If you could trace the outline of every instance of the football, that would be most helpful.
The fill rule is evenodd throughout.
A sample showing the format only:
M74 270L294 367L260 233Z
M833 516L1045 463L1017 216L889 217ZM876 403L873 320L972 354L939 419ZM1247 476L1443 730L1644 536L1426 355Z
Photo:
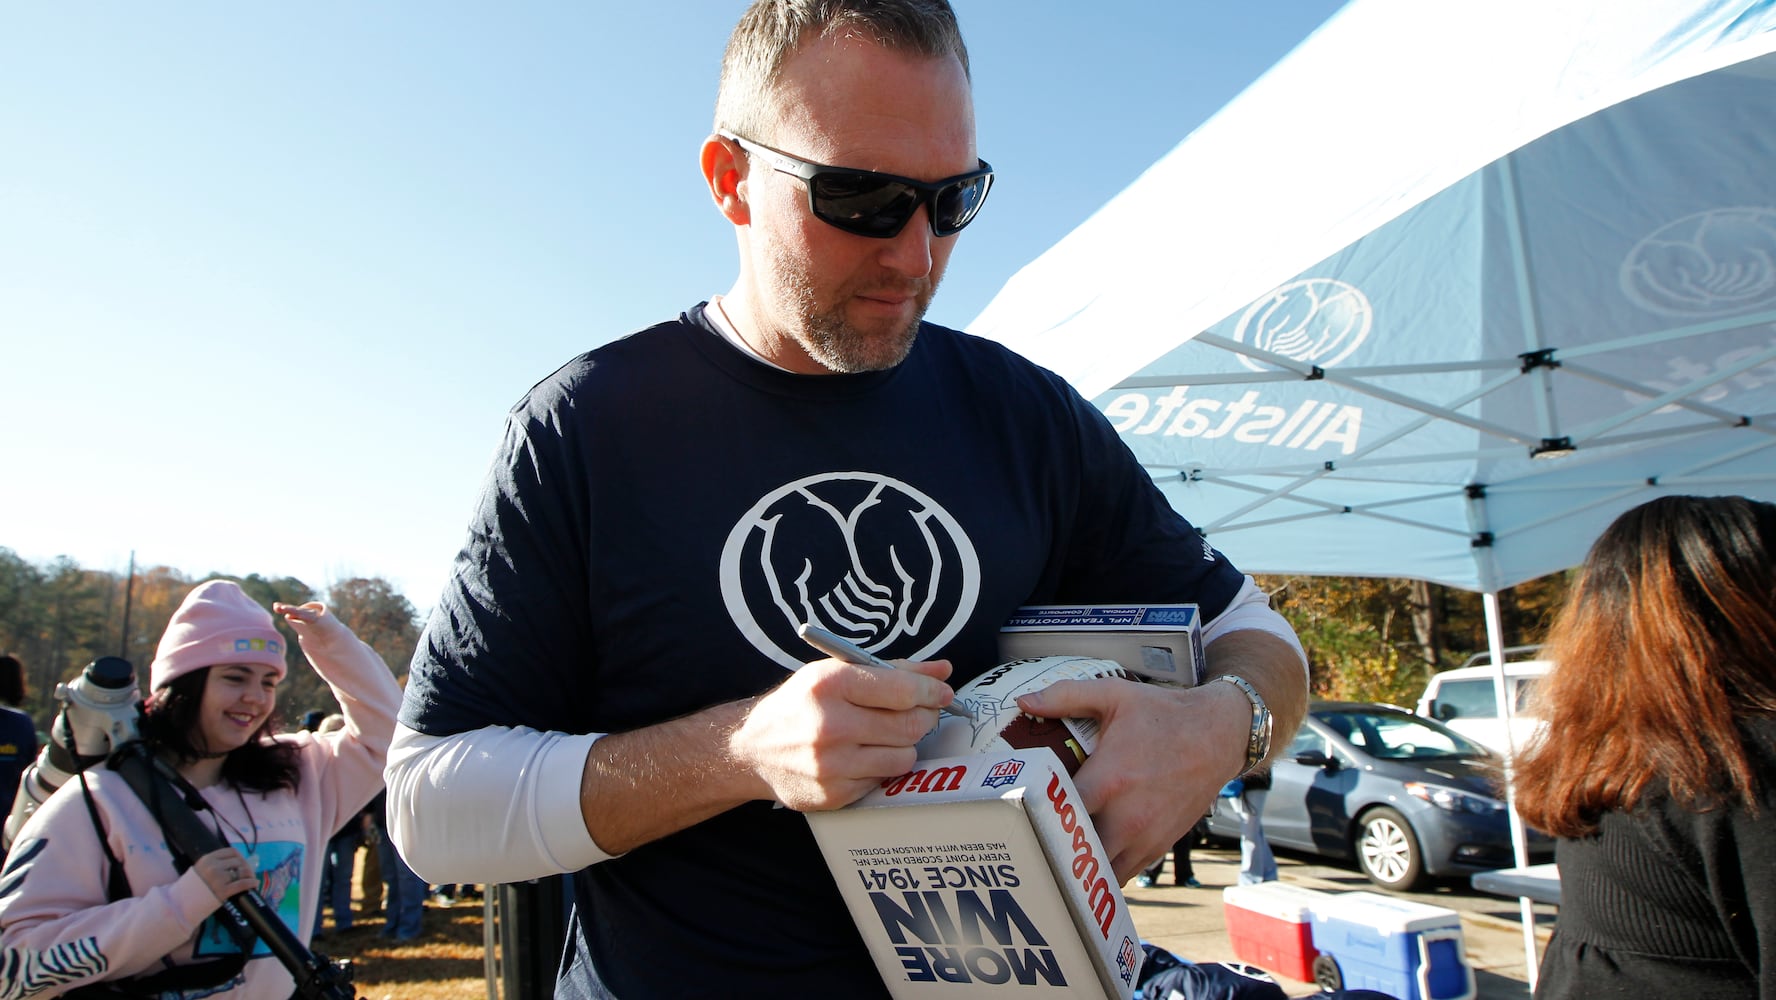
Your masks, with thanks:
M1015 699L1061 680L1116 678L1139 681L1138 677L1111 660L1079 656L1050 656L1009 661L996 667L956 689L955 703L971 711L973 719L943 715L937 727L919 742L917 749L920 760L969 754L1046 746L1054 751L1070 775L1074 773L1096 747L1098 720L1087 718L1043 719L1021 713Z

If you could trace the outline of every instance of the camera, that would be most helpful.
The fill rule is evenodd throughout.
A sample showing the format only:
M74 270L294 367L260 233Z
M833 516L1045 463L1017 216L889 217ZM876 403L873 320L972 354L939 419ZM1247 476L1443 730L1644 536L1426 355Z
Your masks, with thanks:
M139 739L139 723L142 700L132 663L120 657L106 656L94 660L71 682L57 684L55 695L62 707L50 726L49 740L34 763L22 774L18 794L0 840L0 848L9 849L20 829L41 804L68 779L91 765L102 762L118 749Z

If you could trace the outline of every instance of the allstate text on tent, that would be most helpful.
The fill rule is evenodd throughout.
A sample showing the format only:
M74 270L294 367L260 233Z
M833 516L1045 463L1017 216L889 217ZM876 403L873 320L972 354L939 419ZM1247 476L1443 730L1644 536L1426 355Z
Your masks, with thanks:
M1351 454L1358 448L1364 409L1354 405L1306 399L1291 411L1281 406L1259 404L1260 393L1248 390L1234 403L1212 398L1188 398L1189 387L1180 386L1157 398L1138 392L1122 393L1102 409L1119 434L1214 438L1229 436L1241 443L1275 446L1312 451L1335 444L1342 454Z

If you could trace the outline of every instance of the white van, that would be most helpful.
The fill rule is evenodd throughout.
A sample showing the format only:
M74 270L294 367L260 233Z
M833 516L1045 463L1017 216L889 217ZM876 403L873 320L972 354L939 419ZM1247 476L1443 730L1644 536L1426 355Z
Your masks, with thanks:
M1507 753L1506 732L1496 699L1495 672L1489 652L1473 655L1460 667L1438 673L1431 677L1415 708L1416 714L1434 719L1502 755ZM1512 703L1511 733L1515 746L1522 747L1540 728L1542 720L1526 714L1528 696L1536 680L1545 675L1553 662L1533 658L1539 647L1511 647L1506 650L1505 676Z

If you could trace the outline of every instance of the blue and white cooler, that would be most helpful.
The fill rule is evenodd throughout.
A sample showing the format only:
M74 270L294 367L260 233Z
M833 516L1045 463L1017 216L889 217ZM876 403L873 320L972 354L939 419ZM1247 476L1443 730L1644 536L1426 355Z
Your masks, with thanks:
M1320 954L1315 966L1317 984L1327 989L1373 989L1407 1000L1473 1000L1477 993L1474 975L1465 958L1465 941L1457 911L1399 899L1371 892L1332 893L1312 905L1312 944Z

